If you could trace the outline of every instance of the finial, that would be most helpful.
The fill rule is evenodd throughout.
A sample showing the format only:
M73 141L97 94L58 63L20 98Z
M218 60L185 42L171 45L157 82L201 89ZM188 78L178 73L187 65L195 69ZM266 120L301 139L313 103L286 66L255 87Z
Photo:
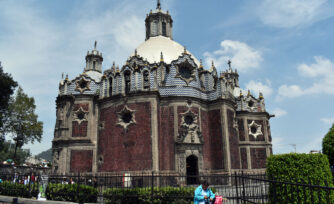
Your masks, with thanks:
M157 0L157 8L155 8L161 10L161 7L160 0Z
M243 95L242 90L240 90L240 97L244 96Z
M247 96L248 98L251 94L249 89L248 92Z
M96 50L97 43L96 39L94 45L94 50Z
M137 56L137 49L135 49L135 56Z
M66 74L66 76L65 80L68 80L68 74Z
M186 47L185 45L184 48L184 54L187 54Z
M163 53L161 51L160 62L164 62Z
M64 77L64 73L62 73L61 78L62 80ZM1 65L1 64L0 63L0 65Z
M229 69L231 69L231 62L232 64L231 60L228 60L227 64L229 65Z
M113 60L112 71L115 72L115 62Z
M198 68L203 69L202 59L200 59L200 67Z
M262 92L259 92L259 99L263 100L262 99L264 98Z
M119 67L117 64L116 71L118 74L120 72Z
M212 63L211 67L214 68L215 67L214 62L212 59Z

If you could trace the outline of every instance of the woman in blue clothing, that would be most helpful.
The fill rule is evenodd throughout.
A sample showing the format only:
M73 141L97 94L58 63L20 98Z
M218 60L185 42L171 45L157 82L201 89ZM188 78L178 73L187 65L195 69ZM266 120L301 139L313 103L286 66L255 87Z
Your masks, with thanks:
M206 180L201 183L203 184L196 188L196 189L194 193L194 204L213 204L215 199L215 196L211 190L211 189L208 188L209 185L207 181Z

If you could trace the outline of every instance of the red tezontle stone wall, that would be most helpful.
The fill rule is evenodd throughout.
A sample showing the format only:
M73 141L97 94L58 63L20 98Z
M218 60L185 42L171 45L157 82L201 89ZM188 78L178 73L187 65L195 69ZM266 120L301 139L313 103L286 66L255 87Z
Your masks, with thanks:
M151 127L151 104L148 102L141 102L134 104L127 104L128 108L135 111L134 115L135 115L136 124L130 124L126 131L122 126L116 125L118 121L117 112L120 112L124 107L124 105L116 106L111 106L100 110L100 122L104 122L104 128L100 129L98 139L98 157L103 157L103 162L98 167L98 171L102 172L111 171L133 171L152 170L152 156Z
M92 170L93 151L91 150L73 150L71 151L70 164L70 172L91 172Z

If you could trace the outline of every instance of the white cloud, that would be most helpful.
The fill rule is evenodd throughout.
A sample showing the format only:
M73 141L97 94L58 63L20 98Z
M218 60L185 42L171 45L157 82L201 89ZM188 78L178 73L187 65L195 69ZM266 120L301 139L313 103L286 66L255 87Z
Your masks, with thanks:
M326 124L330 124L330 125L334 124L334 118L321 118L320 120Z
M291 98L301 96L304 94L304 91L302 90L301 89L298 85L283 85L279 87L278 92L280 98L287 97L287 98Z
M287 114L287 111L284 110L279 108L275 108L273 111L273 115L274 114L276 118L281 117Z
M263 60L262 56L260 51L256 50L245 43L237 41L227 40L221 41L221 48L213 52L206 52L203 54L205 58L205 62L207 66L211 67L211 61L213 60L215 64L221 71L226 70L222 67L227 67L227 63L229 59L232 61L232 67L236 69L241 72L247 72L247 71L259 68L260 64Z
M309 65L305 64L300 64L297 68L301 77L308 77L312 85L306 88L303 88L299 85L287 85L285 84L280 86L278 90L278 95L277 99L279 100L283 98L292 98L312 94L334 94L334 63L330 61L330 60L320 56L315 56L315 63Z
M333 4L332 4L326 0L274 0L276 1L268 0L264 0L260 6L258 7L257 14L262 22L267 25L282 28L288 28L292 27L309 25L317 21L333 16Z
M257 93L262 92L262 93L264 96L265 97L270 96L272 94L273 90L271 86L271 82L268 80L264 83L256 81L250 80L246 85L246 89L247 89L253 92L253 93Z

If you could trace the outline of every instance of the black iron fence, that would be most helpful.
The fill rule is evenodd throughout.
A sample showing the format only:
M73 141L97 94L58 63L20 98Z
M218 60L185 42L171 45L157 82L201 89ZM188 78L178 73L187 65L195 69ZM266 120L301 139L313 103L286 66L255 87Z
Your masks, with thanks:
M327 183L323 186L313 185L309 182L303 181L296 183L292 180L288 181L282 181L278 179L269 178L265 175L253 175L240 173L230 174L216 174L192 176L187 176L176 174L163 174L147 173L133 174L129 173L121 174L100 174L96 175L90 174L46 175L31 172L27 175L11 174L0 174L0 178L2 182L7 181L13 183L19 183L27 185L29 191L36 190L35 184L44 183L46 178L49 186L49 199L62 200L68 200L76 202L94 201L98 202L117 203L171 203L175 200L181 200L185 203L191 203L195 189L202 180L207 180L217 195L221 195L228 200L224 203L334 203L334 189L332 185Z

